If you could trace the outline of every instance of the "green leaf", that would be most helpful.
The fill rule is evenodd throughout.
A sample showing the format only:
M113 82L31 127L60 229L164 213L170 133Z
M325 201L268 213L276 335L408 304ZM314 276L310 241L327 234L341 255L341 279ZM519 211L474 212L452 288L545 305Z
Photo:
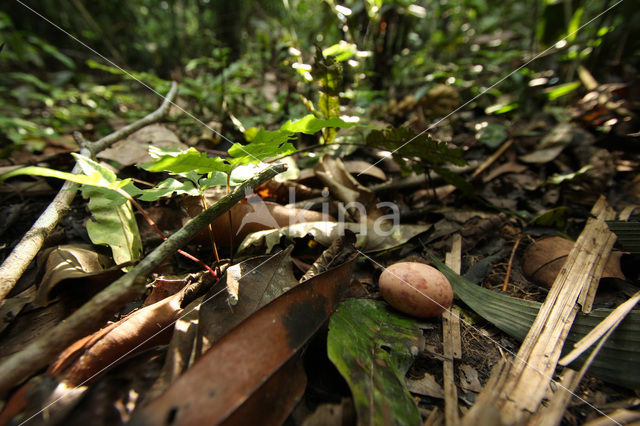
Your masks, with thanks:
M195 196L199 195L200 193L191 181L181 182L173 178L169 178L161 182L155 187L151 189L142 190L139 199L143 201L154 201L160 198L167 197L176 194L185 194Z
M105 187L115 187L114 183L115 184L119 181L115 173L111 170L101 165L95 161L89 158L82 155L75 153L71 153L82 170L84 174L89 175L98 174L101 178L100 186Z
M443 164L449 162L453 164L461 166L466 164L466 160L462 159L460 148L449 148L445 142L438 142L426 133L416 134L412 129L402 127L383 130L374 130L366 137L366 145L391 151L395 157L418 157L431 165Z
M229 160L234 167L240 165L256 163L268 158L291 154L295 152L295 148L289 141L293 136L292 132L282 130L274 131L268 131L260 129L250 144L244 145L236 143L227 151L233 158Z
M32 166L22 167L0 175L0 183L12 177L23 175L50 177L66 180L80 184L91 185L99 185L104 180L100 174L96 173L89 175L68 173L42 167Z
M328 356L349 384L358 416L358 425L378 424L421 425L421 419L418 409L404 383L404 378L415 356L420 350L422 333L416 321L397 313L385 302L363 299L346 301L340 304L330 320L327 348Z
M529 225L533 226L554 227L562 230L565 226L567 221L567 217L570 212L569 208L565 206L561 206L545 211L539 215L532 219Z
M89 199L88 208L92 215L86 226L91 241L95 244L103 244L110 247L116 264L120 264L138 260L142 252L142 245L136 220L129 202L114 206L114 199L105 194L104 189L90 186L85 186L82 192L84 197Z
M207 177L203 177L198 181L198 185L201 190L215 186L219 186L226 185L227 178L225 173L221 172L211 172Z
M199 152L194 148L189 148L188 150L177 153L173 152L168 152L164 155L160 156L157 160L143 164L141 167L146 170L152 172L160 172L164 171L179 174L194 171L200 174L205 174L211 172L220 171L228 174L231 170L231 165L227 163L219 157L212 158L208 157L206 153Z
M480 198L470 182L458 174L450 170L443 167L431 166L432 169L448 183L454 186L460 190L465 196L469 197L481 202L482 203L486 202Z
M551 101L555 100L572 92L577 89L581 86L581 82L572 82L563 84L545 89L544 91L547 95L548 99Z
M434 264L448 279L457 297L461 300L479 315L506 333L521 341L523 341L537 316L541 303L514 298L476 285L457 274L434 256L428 253ZM635 389L640 387L640 353L637 349L640 344L640 311L634 310L624 319L605 343L588 370L589 373L606 381ZM563 347L563 354L568 353L575 344L611 313L613 309L595 309L588 315L578 314ZM584 354L568 366L579 370L589 354Z
M297 133L313 134L327 127L346 128L350 128L357 125L357 123L350 123L345 121L338 117L332 117L328 119L320 119L311 114L310 114L294 122L290 121L286 122L281 128L281 130Z
M354 43L349 43L343 40L340 41L340 42L329 47L324 49L322 52L323 56L326 57L333 56L337 62L342 62L347 60L354 56L358 51L357 47Z

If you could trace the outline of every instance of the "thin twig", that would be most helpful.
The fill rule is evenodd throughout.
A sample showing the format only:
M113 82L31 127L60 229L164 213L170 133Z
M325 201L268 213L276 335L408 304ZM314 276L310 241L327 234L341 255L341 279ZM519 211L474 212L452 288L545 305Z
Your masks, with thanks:
M6 297L26 270L28 266L42 247L45 239L53 230L60 220L68 212L71 202L75 196L78 185L67 180L47 208L15 247L0 267L0 302ZM171 88L162 104L157 110L143 118L105 137L94 143L87 143L88 147L82 148L81 154L92 157L96 154L141 128L147 125L158 121L164 116L177 92L177 84L173 81ZM81 168L77 165L73 168L72 173L82 173Z
M0 393L6 392L51 362L53 358L70 344L94 331L126 303L144 292L146 285L146 277L166 259L190 241L201 229L226 212L234 205L244 198L247 190L252 190L277 174L286 170L286 165L279 164L266 169L237 187L235 191L219 200L216 204L201 213L161 244L130 271L96 295L80 308L45 334L28 344L21 351L8 356L0 366Z
M522 235L518 235L513 248L509 259L505 278L503 283L502 292L506 292L512 268L512 263L517 249L521 240Z

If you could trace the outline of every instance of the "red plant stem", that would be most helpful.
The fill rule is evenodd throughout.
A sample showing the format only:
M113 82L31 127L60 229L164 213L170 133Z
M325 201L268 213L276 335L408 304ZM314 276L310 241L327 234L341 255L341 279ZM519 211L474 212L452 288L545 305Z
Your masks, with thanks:
M212 227L212 226L211 222L208 226L209 233L216 262L216 269L219 271L220 260L214 235ZM200 196L201 203L203 207L203 211L207 209L208 207L203 193L201 193Z
M164 234L158 227L153 220L136 200L123 190L118 190L118 192L130 201L142 215L146 221L152 228L163 240L167 240L167 238ZM189 259L196 262L205 268L213 276L218 280L218 276L216 272L206 264L202 261L194 256L178 248L177 252Z

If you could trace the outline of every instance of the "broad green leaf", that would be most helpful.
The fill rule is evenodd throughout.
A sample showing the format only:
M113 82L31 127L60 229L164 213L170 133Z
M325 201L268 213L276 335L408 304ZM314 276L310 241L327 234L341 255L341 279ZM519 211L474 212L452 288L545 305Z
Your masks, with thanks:
M162 156L155 161L143 164L142 168L151 172L160 172L165 171L173 173L186 173L192 171L203 174L215 171L219 171L229 173L232 167L219 157L211 158L205 153L200 152L193 148L188 149L177 154L171 153Z
M578 7L575 11L569 23L567 30L567 34L566 41L571 42L575 40L577 33L579 29L581 18L584 12L584 7Z
M142 252L142 244L136 220L134 216L130 202L122 195L112 190L117 188L134 187L130 180L119 180L113 171L86 157L73 153L74 157L84 173L93 175L97 174L101 177L100 186L82 186L82 196L89 199L88 208L92 215L86 226L91 241L95 244L103 244L110 247L116 264L121 264L138 260Z
M95 244L103 244L110 247L116 264L139 260L142 252L142 245L136 220L129 202L114 206L114 200L105 193L104 189L91 186L84 186L82 192L84 197L89 199L88 207L92 215L86 226L91 241Z
M519 299L481 287L472 283L454 272L429 252L430 258L438 269L447 277L457 297L483 318L514 338L521 340L525 338L535 319L541 306L538 302ZM587 372L606 381L635 389L640 387L640 353L637 349L640 345L640 311L634 310L622 321L603 346ZM595 309L588 315L578 314L567 338L562 354L568 353L575 344L611 313L612 309ZM574 369L579 369L589 354L584 354L568 366Z
M556 227L554 228L562 229L565 227L568 214L570 213L570 209L566 206L562 206L551 209L545 211L534 218L529 224L531 226Z
M449 162L453 164L461 166L467 163L462 157L460 148L449 148L445 142L438 142L426 133L416 134L412 129L401 127L381 131L377 130L372 131L366 138L366 145L387 150L393 152L394 156L403 157L418 157L431 165L443 164Z
M199 192L191 181L181 182L173 178L169 178L159 183L155 188L142 190L139 199L143 201L154 201L160 198L167 197L176 194L185 194L195 196L199 195Z
M221 172L210 172L207 176L202 178L198 180L198 185L201 190L215 186L221 186L226 185L227 178L225 173Z
M328 356L348 383L351 390L360 425L421 425L421 418L417 407L405 385L404 378L414 358L420 351L422 344L422 333L415 320L395 312L386 302L363 299L345 301L340 304L330 320L327 347Z
M291 154L295 152L295 148L289 141L293 135L288 131L284 131L280 130L271 132L261 129L250 143L246 145L236 143L227 151L233 158L228 161L234 166L256 163L266 159Z
M327 127L346 128L350 128L357 125L357 123L346 122L338 117L332 117L328 119L324 119L316 118L314 115L310 114L294 122L290 121L286 122L281 128L281 130L297 133L313 134Z
M97 173L102 179L100 186L104 187L108 187L113 186L119 181L115 173L111 170L101 165L95 161L89 158L82 155L75 153L71 153L82 170L84 174L89 175Z
M13 170L4 174L0 175L0 182L15 176L24 175L51 177L86 185L99 185L103 180L102 176L98 173L94 173L90 175L68 173L42 167L33 166L29 166Z

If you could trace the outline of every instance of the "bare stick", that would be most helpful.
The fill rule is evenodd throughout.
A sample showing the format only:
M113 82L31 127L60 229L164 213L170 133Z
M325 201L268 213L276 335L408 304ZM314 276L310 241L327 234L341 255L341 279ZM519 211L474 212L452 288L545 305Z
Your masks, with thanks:
M71 202L75 196L77 184L66 181L53 200L0 266L0 302L4 299L14 287L42 246L46 238L68 211ZM159 121L168 109L177 92L177 84L173 81L171 88L162 104L157 110L143 118L105 137L94 143L87 143L81 153L92 157L96 154L141 128L149 124ZM80 173L81 169L76 164L71 173Z
M128 301L144 292L147 276L166 259L187 243L203 228L209 223L226 212L234 205L245 197L246 191L250 191L277 174L286 170L286 165L279 164L266 169L237 187L235 191L219 200L216 204L201 213L161 244L129 272L114 282L95 296L79 309L44 335L27 345L23 350L7 357L0 366L0 393L6 392L49 363L60 352L78 339L91 333Z
M502 291L506 293L507 289L509 281L512 268L513 259L522 237L523 236L519 235L516 240L509 259L506 273L505 278L503 284Z

